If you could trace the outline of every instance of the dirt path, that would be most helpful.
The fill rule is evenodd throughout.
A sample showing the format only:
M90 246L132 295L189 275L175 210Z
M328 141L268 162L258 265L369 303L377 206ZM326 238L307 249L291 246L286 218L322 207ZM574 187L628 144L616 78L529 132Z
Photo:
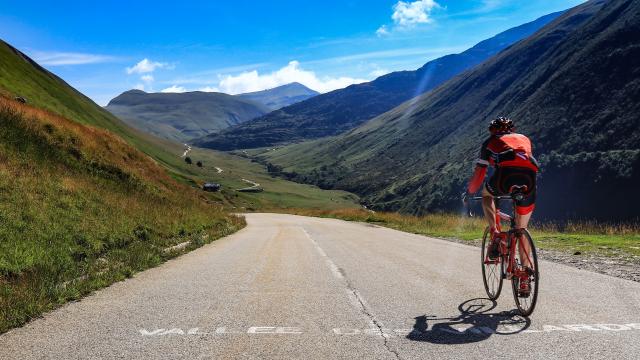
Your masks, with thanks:
M182 156L183 158L187 156L187 155L192 149L190 145L189 147L189 145L185 143L186 148Z

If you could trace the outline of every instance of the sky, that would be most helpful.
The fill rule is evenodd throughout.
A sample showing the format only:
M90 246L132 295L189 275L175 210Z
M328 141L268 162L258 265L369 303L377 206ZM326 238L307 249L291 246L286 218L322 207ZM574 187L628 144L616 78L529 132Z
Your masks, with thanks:
M563 10L585 2L581 0L419 0L415 1L371 0L351 0L293 1L289 0L201 1L43 1L31 0L27 2L0 0L0 38L14 46L103 106L120 93L135 88L150 92L217 91L235 94L266 89L297 81L321 93L370 80L392 71L417 69L429 60L448 54L460 52L489 37L552 12Z

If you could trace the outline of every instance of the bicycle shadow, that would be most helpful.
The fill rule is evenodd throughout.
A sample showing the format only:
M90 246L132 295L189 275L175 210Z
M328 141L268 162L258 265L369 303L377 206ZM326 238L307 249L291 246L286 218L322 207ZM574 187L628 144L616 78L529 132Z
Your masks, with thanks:
M498 305L495 301L485 298L478 298L465 301L458 306L460 315L448 318L440 318L424 315L418 316L412 330L406 338L410 340L428 342L438 344L464 344L483 341L494 335L511 335L519 333L527 329L530 325L530 319L521 316L515 311L506 311L495 313L490 312ZM433 322L430 328L429 321Z

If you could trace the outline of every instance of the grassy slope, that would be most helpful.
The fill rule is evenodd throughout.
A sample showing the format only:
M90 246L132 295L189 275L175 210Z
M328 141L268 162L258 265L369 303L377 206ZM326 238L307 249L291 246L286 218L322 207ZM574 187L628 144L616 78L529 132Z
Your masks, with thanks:
M153 137L133 129L96 104L91 100L67 84L61 79L38 65L4 42L0 40L0 93L8 97L21 96L27 98L28 103L36 107L48 110L78 123L95 126L108 130L118 135L143 152L169 167L179 166L181 162L174 154L157 145Z
M194 147L188 155L192 160L193 164L188 166L181 156L185 149L183 145L157 138L152 142L165 150L171 162L168 166L173 177L178 180L196 187L200 187L206 182L216 182L222 185L221 192L207 194L215 201L226 209L234 211L241 210L251 211L256 210L266 211L271 209L288 208L336 209L343 208L360 208L358 197L351 193L338 190L324 190L312 185L288 181L272 175L268 173L264 166L243 157L216 151ZM242 193L234 190L249 186L242 179L258 182L265 191L261 193ZM203 162L202 169L194 164L199 160ZM220 168L224 172L218 172L216 168Z
M18 325L59 304L126 277L137 271L156 265L180 252L164 252L165 248L190 240L188 250L234 231L242 226L242 221L225 213L220 206L213 206L201 200L201 194L173 180L163 168L119 138L108 131L80 124L46 111L0 98L0 224L0 332Z
M207 182L216 182L222 184L222 192L216 195L221 203L228 207L251 211L284 208L300 208L300 207L321 209L358 208L358 197L350 193L337 190L323 190L315 186L288 181L268 174L264 166L241 157L206 149L194 148L189 155L193 162L202 161L204 166L200 168L195 165L181 167L181 171L178 175L196 179L197 185ZM241 193L233 190L249 186L242 179L250 180L260 184L264 191L260 193ZM216 167L222 169L222 172L218 172Z

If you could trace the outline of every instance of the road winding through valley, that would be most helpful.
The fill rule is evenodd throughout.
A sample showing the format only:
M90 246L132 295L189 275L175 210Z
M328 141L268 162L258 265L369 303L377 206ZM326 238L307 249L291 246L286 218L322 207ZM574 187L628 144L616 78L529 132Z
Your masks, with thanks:
M102 290L78 302L68 304L0 337L0 359L80 358L103 359L189 359L252 358L410 359L415 358L470 359L488 358L546 359L561 358L584 359L632 359L640 353L640 283L625 280L549 262L541 262L541 289L538 307L530 319L521 318L512 312L514 306L510 288L506 287L496 305L485 298L480 272L478 248L401 232L367 224L276 214L248 214L247 227L239 232Z

